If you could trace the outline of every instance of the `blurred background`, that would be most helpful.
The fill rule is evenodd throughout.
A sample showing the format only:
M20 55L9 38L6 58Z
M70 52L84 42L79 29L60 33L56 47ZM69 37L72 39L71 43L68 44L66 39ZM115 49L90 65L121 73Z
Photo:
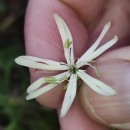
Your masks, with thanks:
M24 21L25 13L28 1L26 0L0 0L0 130L59 130L59 126L57 117L56 112L55 110L50 110L41 106L33 100L34 101L27 101L25 100L26 94L26 89L29 85L29 76L28 69L25 68L17 65L14 63L14 59L18 56L24 54L25 54L24 47L24 39L23 35Z

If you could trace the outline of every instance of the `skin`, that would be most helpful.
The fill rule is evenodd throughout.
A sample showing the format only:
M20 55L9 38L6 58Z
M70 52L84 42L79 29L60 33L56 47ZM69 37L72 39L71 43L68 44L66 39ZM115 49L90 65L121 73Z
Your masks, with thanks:
M69 27L73 37L74 41L74 53L77 58L81 56L92 44L97 38L103 27L108 21L112 21L112 26L110 30L102 41L100 45L102 45L107 41L111 39L116 34L119 38L119 42L114 46L104 55L99 57L97 60L104 59L108 60L110 57L114 57L116 59L123 59L124 57L128 60L130 60L130 51L129 53L130 47L129 48L130 40L130 9L129 10L130 0L108 0L110 1L102 0L64 0L60 1L56 0L50 1L52 0L30 0L28 6L26 15L25 26L25 35L26 51L27 55L30 55L53 60L58 61L65 61L63 53L63 50L59 33L53 18L53 14L57 13L64 18ZM59 118L60 123L61 127L61 130L73 130L71 129L78 130L110 130L110 128L106 127L95 122L90 117L86 115L80 103L80 99L78 94L72 106L67 115L63 119ZM57 87L43 95L39 96L36 100L42 105L53 108L57 108L59 114L64 94L63 87L64 84L62 84ZM58 72L51 72L40 70L32 70L31 68L30 72L31 82L33 82L40 77L52 75ZM107 73L106 69L103 76L106 76L111 69L112 72L112 65ZM125 81L124 87L130 84L129 78L126 83ZM105 69L105 65L100 64L99 67L101 66ZM125 75L130 75L126 69ZM123 74L120 78L121 79L123 78ZM116 80L115 78L110 80ZM88 72L91 74L91 71ZM124 69L123 67L120 69ZM113 75L109 75L110 77Z

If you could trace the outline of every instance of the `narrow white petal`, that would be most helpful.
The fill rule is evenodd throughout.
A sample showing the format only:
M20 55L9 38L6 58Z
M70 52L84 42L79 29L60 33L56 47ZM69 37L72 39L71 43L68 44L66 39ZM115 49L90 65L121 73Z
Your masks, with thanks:
M70 47L68 48L70 59L71 64L74 64L74 57L73 44L73 39L70 31L69 28L63 19L61 18L62 23L64 27L66 34L68 38L68 39L71 43Z
M101 89L97 87L85 74L84 76L82 72L77 72L78 75L89 87L96 92L102 95L105 95L106 97L106 93L105 93L101 90L99 90Z
M111 25L111 22L108 22L104 27L100 35L93 45L85 52L77 62L77 64L82 61L86 61L86 59L89 55L93 53L98 46L105 35L109 29Z
M33 92L38 89L41 85L45 83L44 77L39 79L33 83L28 87L27 92L29 94Z
M54 13L54 18L56 22L59 32L61 36L62 42L65 43L68 38L66 30L63 24L63 20L59 15L55 14Z
M72 74L69 81L67 89L65 95L61 110L60 117L64 117L66 115L72 104L76 95L77 85L77 75L73 74Z
M85 73L85 72L81 70L80 69L77 73L80 78L92 89L96 92L102 95L107 96L113 96L117 94L117 92L109 86L99 80L96 79Z
M33 92L29 93L29 95L25 98L28 100L35 98L39 96L52 89L58 85L58 84L48 84L48 85L41 88L37 90L36 89L38 88L34 87L36 88L33 88ZM54 77L58 78L61 78L63 76L68 76L68 72L66 72L61 74L60 74ZM66 80L65 78L58 83L60 84L61 83ZM36 86L39 87L41 86ZM35 92L35 90L36 90L36 91Z
M80 62L76 64L76 68L79 68L85 65L86 65L87 62L83 61Z
M94 82L94 84L100 88L103 92L105 92L107 96L112 96L117 95L117 92L109 86L106 84L97 79L94 78L89 75L88 74L89 79Z
M97 68L95 67L97 66L94 66L87 62L81 62L77 64L76 67L78 69L85 65L87 65L91 67L95 72L98 77L100 76L100 75Z
M21 57L21 56L17 58L16 57L15 61L17 64L28 67L37 69L50 70L68 70L68 67L65 65L49 65L42 63L38 63L27 58L25 57L27 56Z
M92 60L96 58L104 52L111 47L118 41L118 37L116 35L114 38L102 46L90 55L86 58L86 62L90 62Z
M43 77L39 79L33 83L28 87L27 92L29 94L37 90L42 84L46 83L47 82L43 79L47 77ZM50 76L56 78L57 79L61 79L61 80L59 83L63 80L62 79L65 79L65 77L68 78L70 76L68 71L54 76Z
M45 59L32 56L20 56L21 58L25 58L35 62L45 63L49 65L60 65L61 63L56 61Z
M79 68L85 65L87 65L94 69L94 68L90 63L82 61L83 62L78 63L76 66L76 68Z
M39 96L52 89L58 85L55 84L50 84L48 85L43 87L34 92L30 93L26 98L26 100L30 100L35 98Z
M70 64L72 61L74 64L74 60L73 47L73 41L71 33L66 23L65 22L59 15L55 14L54 17L55 20L60 33L63 44L64 52L65 57L68 64ZM71 42L72 43L68 46L70 47L65 48L64 46L67 41Z

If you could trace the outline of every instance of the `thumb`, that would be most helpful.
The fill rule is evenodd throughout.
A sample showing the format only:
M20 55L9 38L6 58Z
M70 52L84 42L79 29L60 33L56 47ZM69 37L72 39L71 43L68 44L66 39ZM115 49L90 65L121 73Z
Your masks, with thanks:
M83 110L78 98L76 96L76 100L74 101L72 106L65 117L61 118L60 119L61 130L111 130L111 128L106 127L96 122L90 118L89 117ZM59 116L60 114L60 108L59 110Z
M97 67L100 74L100 75L99 79L110 86L115 90L116 90L118 94L116 96L112 97L106 97L99 95L91 90L86 84L83 85L80 90L80 96L83 107L86 113L87 113L93 118L99 122L105 124L109 126L113 126L117 128L124 129L130 129L130 114L129 110L130 106L129 100L130 102L130 93L129 95L130 89L130 72L130 46L129 46L122 48L111 51L105 54L99 58L97 59L96 66ZM87 72L94 76L95 76L94 72L89 68Z

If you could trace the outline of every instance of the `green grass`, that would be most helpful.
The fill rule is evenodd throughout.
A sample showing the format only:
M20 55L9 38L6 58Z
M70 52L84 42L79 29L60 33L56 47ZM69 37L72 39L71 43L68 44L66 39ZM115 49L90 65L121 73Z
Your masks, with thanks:
M23 35L24 21L24 17L27 4L27 0L0 0L0 130L58 130L59 126L57 116L55 110L50 110L41 106L36 102L34 100L32 101L27 101L25 100L26 94L26 88L28 87L29 83L29 74L28 69L25 68L17 65L14 63L14 59L18 56L24 54L25 54L24 47L24 39Z

